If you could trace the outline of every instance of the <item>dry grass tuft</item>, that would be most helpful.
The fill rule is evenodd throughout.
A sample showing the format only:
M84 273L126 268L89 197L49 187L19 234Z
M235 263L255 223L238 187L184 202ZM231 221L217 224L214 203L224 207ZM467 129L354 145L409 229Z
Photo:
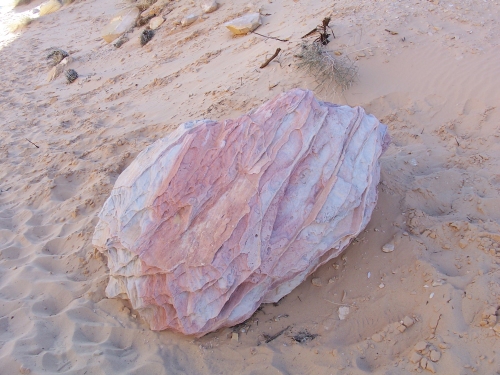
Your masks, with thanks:
M50 0L40 5L40 16L44 16L55 12L61 8L62 4L57 0Z
M330 88L336 93L338 89L342 92L349 88L354 82L357 76L358 68L347 56L337 56L326 50L324 46L316 42L310 42L301 44L301 50L298 56L300 60L298 68L306 71L312 75L318 84L317 88Z
M12 33L20 30L24 28L30 24L33 20L31 17L27 16L23 16L16 20L8 26L9 29Z

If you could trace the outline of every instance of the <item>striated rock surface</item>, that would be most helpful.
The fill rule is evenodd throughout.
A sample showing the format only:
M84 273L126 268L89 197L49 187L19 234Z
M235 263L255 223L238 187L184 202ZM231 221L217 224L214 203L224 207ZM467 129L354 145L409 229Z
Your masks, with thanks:
M154 330L172 329L186 334L200 336L224 326L235 325L250 317L261 303L277 301L296 287L318 267L339 254L368 223L376 203L380 170L378 159L390 141L384 125L358 107L354 108L317 101L311 91L294 89L279 96L237 119L220 122L203 120L185 123L172 133L143 150L118 179L100 214L93 241L98 250L107 254L111 278L106 290L108 297L128 298Z

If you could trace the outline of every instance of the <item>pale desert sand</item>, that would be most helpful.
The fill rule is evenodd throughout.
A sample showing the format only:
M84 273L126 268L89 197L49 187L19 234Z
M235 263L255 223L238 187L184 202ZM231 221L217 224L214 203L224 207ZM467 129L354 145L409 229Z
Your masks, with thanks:
M0 52L0 374L292 374L408 374L433 370L439 374L494 374L500 372L500 337L493 329L500 304L500 38L498 2L482 0L396 1L337 0L255 1L264 17L258 32L291 41L283 42L254 35L233 37L221 24L245 12L246 0L221 0L220 8L186 28L174 25L183 15L200 10L195 2L177 1L153 39L141 49L139 39L142 28L134 30L130 41L118 49L102 41L99 33L122 4L117 0L80 0L38 20L14 36L1 32L4 39ZM312 78L295 69L300 38L330 13L336 38L327 48L347 53L359 66L359 80L341 96L321 87L315 90L319 99L362 106L389 126L393 142L381 160L382 176L378 206L367 228L340 258L327 263L277 305L265 305L245 325L221 330L199 339L150 330L125 301L103 297L108 274L105 259L94 255L91 240L98 213L119 174L143 148L185 121L201 118L231 119L292 87L317 88ZM59 46L75 57L70 66L81 75L71 86L61 77L47 84L46 49ZM294 342L291 337L304 330L319 336L303 344ZM257 68L280 46L282 54L264 69ZM288 328L283 334L267 344L264 337ZM13 16L2 8L2 28ZM339 320L339 307L350 308L345 320ZM384 253L381 246L393 241L394 252ZM15 11L27 11L42 2L36 1ZM424 371L415 361L433 363ZM406 317L407 328L399 323Z

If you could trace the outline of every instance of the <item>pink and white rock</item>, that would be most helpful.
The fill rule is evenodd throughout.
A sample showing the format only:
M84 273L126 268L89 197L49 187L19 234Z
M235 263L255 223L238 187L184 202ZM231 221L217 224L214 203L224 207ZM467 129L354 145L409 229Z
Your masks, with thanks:
M238 119L218 122L205 120L184 123L176 130L143 150L118 179L100 214L93 241L97 249L107 255L111 277L105 293L110 297L128 298L153 330L170 329L191 335L201 336L222 327L235 325L249 318L261 303L276 302L291 291L321 265L340 254L368 223L377 200L377 187L380 173L379 158L389 142L386 126L359 107L354 108L317 101L311 91L295 89L280 95Z

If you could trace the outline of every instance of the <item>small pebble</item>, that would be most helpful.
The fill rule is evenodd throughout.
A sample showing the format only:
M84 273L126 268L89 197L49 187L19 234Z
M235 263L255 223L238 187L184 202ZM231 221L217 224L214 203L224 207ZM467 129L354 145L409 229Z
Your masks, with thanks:
M311 281L311 283L315 286L320 287L322 286L322 282L320 278L313 278Z
M417 343L414 347L415 350L418 351L423 351L427 346L427 342L423 341L421 341Z
M420 362L420 366L424 369L426 369L428 361L427 358L423 357Z
M378 343L382 342L383 341L383 337L378 333L373 334L371 338L373 339L372 340Z
M341 320L345 320L350 311L350 310L348 306L340 306L338 310L339 319Z
M195 22L198 18L198 15L194 14L190 14L186 16L181 20L181 25L185 27L190 25Z
M67 69L69 70L66 70L65 75L68 83L72 83L73 82L78 78L78 74L75 70L71 69Z
M153 37L154 35L154 31L149 29L144 29L140 36L140 42L141 46L143 46L147 44Z
M380 290L381 289L385 287L385 285L386 284L382 283L380 284L379 285Z
M419 363L422 358L423 357L419 354L415 352L412 352L412 353L409 358L412 363Z
M407 327L409 327L413 325L414 324L414 320L410 317L409 316L405 316L403 319L403 324Z
M449 346L445 343L443 342L439 342L441 343L438 343L439 348L443 349L447 349L448 347Z
M436 362L441 358L441 353L439 351L433 350L432 350L430 354L430 357L431 361Z
M234 341L238 342L239 337L238 333L234 332L233 332L231 336L231 340Z
M22 365L21 365L19 369L19 372L24 375L30 374L31 372L32 371L28 368Z
M395 247L393 243L391 242L389 242L382 247L382 251L385 253L389 253L394 251Z
M433 280L432 286L434 287L444 285L445 281L443 280L439 279L434 281Z
M426 366L426 370L432 373L436 373L436 368L434 364L432 362L428 361L427 360Z

